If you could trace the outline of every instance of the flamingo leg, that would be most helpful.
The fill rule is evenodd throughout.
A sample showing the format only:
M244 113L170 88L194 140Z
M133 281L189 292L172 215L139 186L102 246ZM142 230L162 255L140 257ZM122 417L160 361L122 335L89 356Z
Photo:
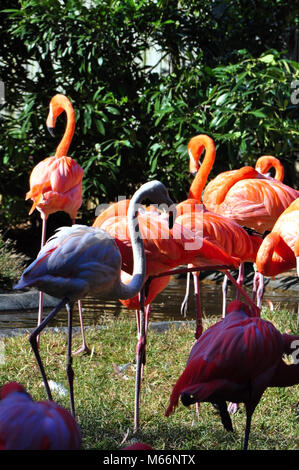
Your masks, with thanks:
M73 352L73 355L77 355L83 352L85 352L88 354L90 353L90 349L87 345L86 343L84 330L82 310L82 304L81 300L78 300L78 306L80 325L82 339L82 343L81 347L77 350Z
M78 308L80 325L82 340L82 346L72 354L77 355L83 352L85 352L88 354L90 354L90 349L87 345L86 343L84 330L83 317L83 313L82 304L81 300L78 300ZM75 219L72 219L72 225L76 224L75 223Z
M49 400L52 400L52 396L44 368L40 355L37 340L37 338L40 333L46 326L49 322L57 313L68 301L68 299L63 299L47 316L40 324L31 334L29 338L29 341L33 351L41 373L47 394Z
M186 284L186 289L185 296L181 305L181 316L182 314L185 318L186 317L188 309L188 301L190 290L190 281L191 273L189 272L187 273Z
M194 291L196 302L196 323L195 338L198 339L201 335L203 331L202 316L201 308L200 295L199 271L192 273L193 274L194 286Z
M45 214L41 213L42 225L41 245L41 249L45 245L46 239L47 216ZM43 314L43 308L44 294L41 290L39 293L39 300L38 317L37 326L41 325ZM40 337L38 335L37 340L37 344L39 348Z
M223 302L222 305L222 317L223 319L226 315L226 307L227 289L228 279L226 275L224 275L224 277L222 285Z
M144 287L139 294L139 302L140 306L137 324L138 326L138 339L136 349L136 370L135 393L134 418L134 428L133 432L136 433L139 427L139 420L140 398L141 383L142 377L142 373L145 362L146 338L146 331L145 327L146 321L145 322L144 291Z
M264 276L260 273L258 273L259 277L259 282L256 297L257 297L257 301L256 302L258 307L261 308L262 304L262 302L264 291Z
M246 413L246 425L245 429L243 446L243 450L247 450L248 447L249 437L251 425L252 413L253 415L254 408L250 407L246 404L245 403Z
M66 370L68 381L70 397L70 403L71 413L75 419L74 391L73 390L74 372L72 366L72 353L71 349L72 341L72 325L73 307L74 303L67 303L66 306L67 311L68 315L68 338L67 355L67 359Z
M253 283L252 298L253 301L256 301L257 289L258 289L259 279L259 274L256 270L255 266L254 264L255 272L253 280Z
M240 263L239 270L239 274L237 279L237 283L239 286L243 286L245 276L244 275L244 263ZM237 288L236 295L236 300L239 300L240 298L240 292Z

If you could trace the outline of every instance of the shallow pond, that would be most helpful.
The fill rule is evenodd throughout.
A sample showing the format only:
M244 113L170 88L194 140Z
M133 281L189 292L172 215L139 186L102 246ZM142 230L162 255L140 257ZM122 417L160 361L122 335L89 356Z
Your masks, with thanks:
M151 321L182 320L194 320L195 316L195 308L193 292L193 285L190 289L191 294L189 300L189 311L186 317L182 316L180 312L180 306L185 294L186 278L173 277L168 286L163 292L159 294L152 305L151 312ZM118 317L123 308L120 302L116 301L112 301L103 303L96 299L88 297L82 300L84 311L84 325L95 325L99 323L104 319L112 319ZM299 290L294 290L294 286L298 286L297 279L287 278L290 280L283 283L283 288L275 288L266 286L264 297L264 303L266 306L266 299L274 303L274 307L279 305L289 309L296 314L298 310L299 294ZM201 283L201 300L203 316L216 315L221 317L222 299L222 289L221 284L222 274L217 275L217 282L203 279ZM37 316L37 309L14 312L14 311L0 313L0 329L13 328L32 328L36 326ZM62 310L50 324L52 326L66 326L66 312ZM228 301L235 298L235 288L229 285L228 292ZM73 325L78 327L79 321L77 310L74 315ZM135 318L135 311L124 310L128 316ZM248 282L246 286L247 293L251 294L252 283ZM46 308L46 312L51 311Z

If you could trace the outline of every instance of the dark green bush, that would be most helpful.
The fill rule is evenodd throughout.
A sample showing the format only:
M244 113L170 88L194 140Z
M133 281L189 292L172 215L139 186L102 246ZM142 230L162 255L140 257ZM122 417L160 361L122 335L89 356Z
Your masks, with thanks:
M210 134L216 141L218 152L214 172L250 163L263 153L273 153L292 167L298 140L298 122L291 101L291 84L298 76L298 63L286 60L286 54L275 51L287 47L295 28L295 12L287 1L238 2L216 1L210 2L186 0L181 2L138 0L95 0L88 3L82 0L21 0L3 0L0 29L0 78L5 84L5 106L2 110L0 125L0 193L2 197L0 224L10 226L27 221L30 202L24 201L31 169L41 160L53 153L58 142L46 134L45 124L50 98L57 92L65 93L71 100L76 111L77 127L69 153L84 169L84 202L80 216L83 223L92 223L94 210L87 211L87 201L100 202L113 200L119 195L130 196L136 187L150 178L159 178L167 184L173 197L179 200L185 197L189 186L187 144L192 135L202 132ZM158 74L155 68L144 65L144 54L152 44L171 62L170 73ZM63 132L64 120L59 118L57 136ZM29 218L33 226L40 220L37 212Z

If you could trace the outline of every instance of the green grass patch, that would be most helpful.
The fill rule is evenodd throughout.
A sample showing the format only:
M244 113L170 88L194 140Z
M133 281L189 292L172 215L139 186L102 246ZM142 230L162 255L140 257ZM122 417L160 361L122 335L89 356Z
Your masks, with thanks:
M215 409L208 403L201 403L200 414L196 416L195 407L186 408L180 403L174 414L167 418L163 415L167 407L172 387L183 370L194 340L194 329L189 323L176 329L173 325L168 331L161 333L149 329L147 344L147 359L142 386L140 421L140 429L136 435L132 435L133 429L135 374L136 328L135 322L127 319L125 313L116 320L104 323L100 329L92 328L86 331L87 342L92 351L91 355L74 356L73 361L75 376L74 388L77 419L82 429L84 449L118 449L131 442L132 438L148 443L155 449L178 450L191 450L241 449L245 424L245 412L243 404L232 418L235 433L229 433L225 431ZM249 449L298 449L298 413L299 391L298 386L284 388L273 388L266 391L253 416L251 434L249 444ZM4 361L0 362L0 385L12 380L21 382L37 401L47 398L36 363L28 341L28 335L1 339L4 344ZM49 379L61 384L67 388L65 369L66 359L66 333L49 331L44 332L41 337L41 353ZM274 313L263 309L262 316L271 321L282 332L297 334L296 315L278 308ZM53 395L54 400L69 409L68 396L61 397L54 390ZM76 333L73 340L73 351L81 345L81 337ZM220 319L210 317L206 322L206 326Z

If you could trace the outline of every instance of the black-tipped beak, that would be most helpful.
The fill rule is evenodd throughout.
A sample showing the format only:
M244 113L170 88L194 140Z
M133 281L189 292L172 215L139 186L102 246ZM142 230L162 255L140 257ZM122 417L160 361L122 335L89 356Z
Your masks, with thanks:
M172 210L170 213L169 211L169 218L168 222L169 226L169 229L172 229L174 224L174 215Z
M197 171L193 171L195 172L190 172L190 174L193 178L194 177L197 175Z
M52 137L55 137L55 132L54 127L47 127L47 128L49 132Z
M174 203L173 205L172 203L171 208L169 211L169 217L168 221L169 229L172 229L174 225L177 213L176 208Z

